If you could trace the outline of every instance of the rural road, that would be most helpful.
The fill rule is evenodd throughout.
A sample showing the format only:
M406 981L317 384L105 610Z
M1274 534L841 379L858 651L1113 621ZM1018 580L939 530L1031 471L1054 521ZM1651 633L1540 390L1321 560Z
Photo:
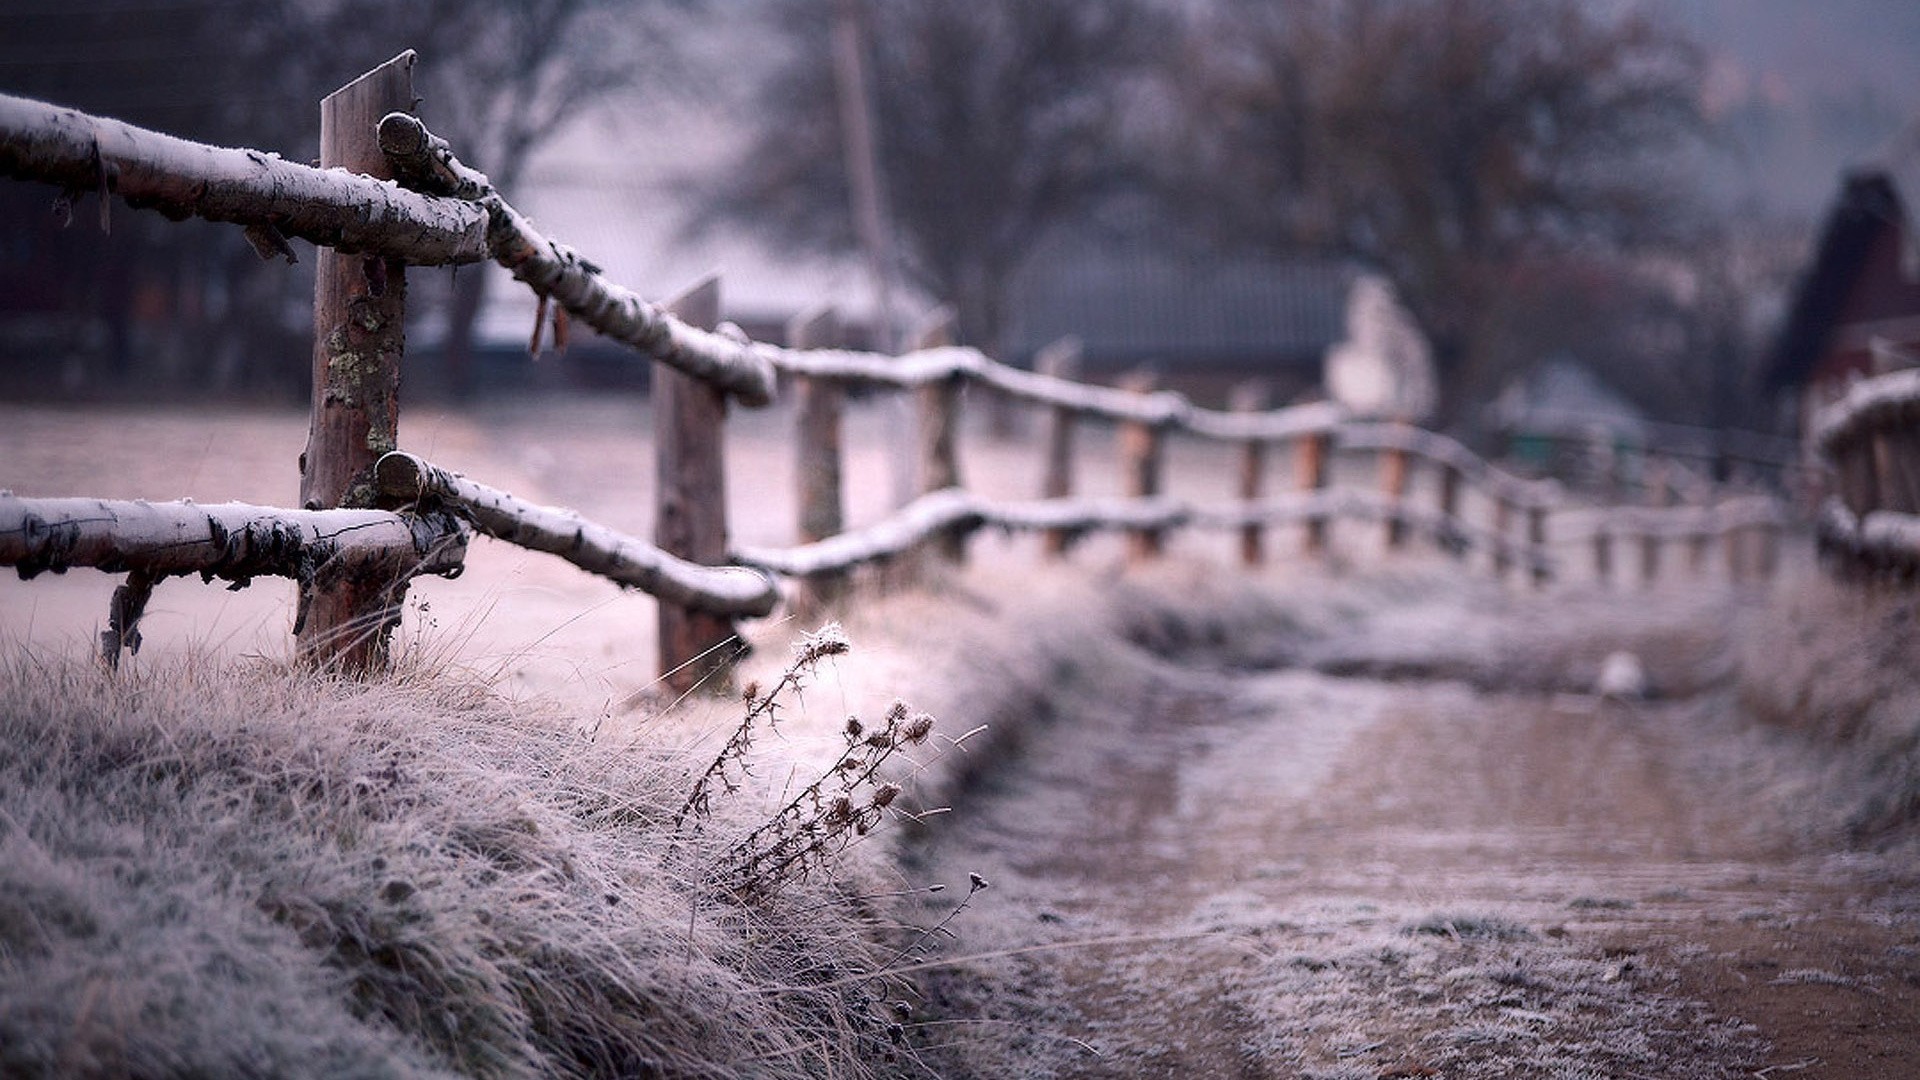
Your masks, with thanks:
M994 882L956 920L952 956L974 956L933 973L920 1036L926 1061L942 1076L1167 1077L1820 1077L1920 1077L1920 868L1898 854L1851 851L1800 802L1822 766L1810 748L1740 721L1724 676L1722 600L1649 616L1643 599L1593 597L1486 612L1452 602L1360 606L1329 633L1275 627L1273 641L1235 640L1231 649L1146 639L1133 647L1132 676L1091 692L1021 737L1019 750L964 797L909 870L943 882L977 871ZM1662 696L1646 701L1601 700L1588 693L1597 648L1638 648Z

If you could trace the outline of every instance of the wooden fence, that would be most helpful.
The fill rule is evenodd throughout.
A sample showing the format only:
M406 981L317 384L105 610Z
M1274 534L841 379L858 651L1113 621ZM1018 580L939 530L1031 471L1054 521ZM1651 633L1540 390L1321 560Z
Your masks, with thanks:
M1827 500L1817 520L1816 533L1822 552L1846 572L1912 578L1920 569L1920 369L1906 369L1865 379L1851 386L1842 398L1819 411L1812 423L1811 437L1818 449L1834 463L1838 493Z
M839 349L829 314L795 321L787 348L754 341L719 320L719 281L709 280L660 305L614 283L573 250L546 238L414 116L408 52L324 101L321 167L305 168L256 151L212 148L40 103L0 96L0 175L59 184L66 193L118 194L131 205L241 224L263 257L290 255L286 236L320 244L311 429L302 464L302 509L0 497L0 561L26 575L84 565L129 575L113 599L103 657L138 644L138 617L157 580L190 573L242 583L264 574L299 582L302 655L353 671L380 665L409 577L457 573L471 531L549 553L659 599L661 673L673 688L696 686L724 665L736 620L767 615L783 602L813 610L843 600L851 573L866 565L965 560L969 534L983 527L1040 532L1045 553L1064 558L1082 534L1121 531L1131 562L1155 559L1175 529L1232 530L1242 563L1265 562L1275 526L1296 526L1306 556L1326 553L1334 521L1374 521L1390 551L1422 536L1460 557L1481 549L1491 570L1544 586L1561 569L1556 547L1584 539L1599 580L1616 577L1615 545L1637 542L1642 581L1659 576L1663 544L1685 542L1696 573L1718 537L1736 577L1769 573L1782 519L1775 501L1760 496L1673 506L1675 485L1661 484L1649 506L1581 506L1554 484L1520 478L1491 465L1451 438L1401 424L1351 423L1331 404L1266 409L1256 393L1239 394L1232 410L1209 410L1140 378L1115 388L1077 382L1072 344L1047 349L1030 373L951 344L937 322L901 357ZM577 319L655 361L656 535L651 543L462 477L398 449L398 390L407 266L473 263L486 257L506 267L562 319ZM723 463L728 409L769 406L783 388L795 405L799 547L735 549L729 545ZM841 427L847 388L858 385L914 395L920 497L870 528L845 530ZM1032 502L989 501L967 490L961 442L962 389L970 384L1045 411L1044 483ZM1164 491L1166 442L1174 433L1238 446L1237 500L1197 507ZM1088 421L1118 425L1123 497L1076 497L1075 432ZM1378 489L1337 486L1335 456L1367 455L1378 462ZM1270 481L1269 457L1289 447L1295 481L1284 490ZM1416 468L1437 476L1431 506L1411 501ZM1482 522L1464 512L1469 490L1490 510Z

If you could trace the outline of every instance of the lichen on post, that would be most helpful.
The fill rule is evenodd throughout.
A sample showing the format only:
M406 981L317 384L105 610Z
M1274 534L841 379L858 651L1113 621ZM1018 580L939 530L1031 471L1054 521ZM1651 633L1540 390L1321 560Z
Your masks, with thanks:
M406 264L399 260L320 249L317 259L314 311L313 379L309 438L302 459L301 506L311 509L374 506L376 497L374 467L381 455L397 448L399 372L405 339ZM366 577L342 580L325 587L303 587L299 641L302 657L313 663L359 673L385 665L389 634L397 624L406 581ZM321 104L321 166L392 179L376 133L382 115L413 106L411 71L415 55L409 50L330 95Z

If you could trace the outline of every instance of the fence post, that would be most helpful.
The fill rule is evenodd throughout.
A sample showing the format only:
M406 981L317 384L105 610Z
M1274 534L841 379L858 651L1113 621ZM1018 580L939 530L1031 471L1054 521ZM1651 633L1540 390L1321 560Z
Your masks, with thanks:
M1305 433L1296 442L1294 452L1297 487L1312 497L1324 492L1328 488L1331 434L1325 430ZM1303 552L1310 557L1322 554L1328 545L1329 519L1324 513L1314 513L1305 518L1303 536Z
M1241 447L1238 495L1241 499L1250 505L1258 501L1263 494L1267 449L1266 441L1256 438L1244 440ZM1237 412L1258 412L1270 407L1271 386L1263 380L1254 379L1237 385L1231 393L1230 407ZM1240 559L1243 564L1250 567L1262 565L1265 560L1263 525L1250 521L1240 529Z
M1513 561L1508 547L1511 537L1514 503L1504 495L1495 495L1493 530L1495 537L1492 560L1492 568L1497 580L1505 581Z
M1596 581L1603 586L1611 586L1613 575L1613 536L1611 526L1603 515L1596 526L1591 540Z
M1550 575L1545 560L1547 507L1537 504L1527 506L1528 526L1527 530L1529 563L1532 582L1536 589L1544 589Z
M801 543L814 543L839 534L844 529L842 440L845 387L839 380L798 376L792 381L796 405L798 508L797 532ZM834 348L842 344L840 320L831 306L795 316L787 326L787 344L794 349ZM795 584L794 607L804 617L811 619L843 597L848 579L844 574L817 574Z
M366 507L374 504L373 467L381 455L397 448L398 395L404 339L406 276L404 262L320 248L316 257L313 370L309 436L301 460L300 504L307 508ZM303 581L296 628L300 654L308 662L360 673L385 665L389 635L398 621L406 583L381 580ZM414 108L411 73L415 57L409 50L327 96L321 103L321 165L392 179L378 142L377 125L385 114Z
M1457 465L1449 462L1442 464L1438 494L1438 508L1441 515L1441 544L1458 560L1465 560L1469 548L1466 533L1458 527L1460 495L1462 484L1462 475Z
M1671 477L1670 467L1665 459L1649 455L1646 466L1649 505L1664 508L1674 506L1677 500ZM1657 530L1649 529L1642 533L1640 540L1640 563L1642 585L1650 588L1656 583L1660 568L1662 540Z
M1390 551L1403 548L1407 534L1407 525L1402 509L1408 486L1409 458L1407 450L1400 446L1390 446L1380 452L1382 491L1387 503L1385 534L1385 548ZM1405 432L1405 424L1397 423L1392 427L1397 436Z
M916 390L919 437L919 495L963 485L957 447L960 421L960 394L963 384L961 376L954 376L925 384ZM940 308L925 321L910 344L911 350L926 350L952 345L954 341L954 314L950 308ZM941 558L952 563L965 562L966 534L955 530L938 537L930 547Z
M1045 457L1040 495L1046 499L1063 499L1072 497L1074 486L1074 440L1078 415L1064 405L1049 406L1045 445ZM1059 340L1039 350L1034 359L1036 373L1065 380L1078 379L1083 348L1078 338L1068 337ZM1050 529L1042 534L1042 552L1049 557L1063 557L1072 541L1072 535L1066 530Z
M722 390L656 362L651 371L657 477L655 539L663 550L693 562L717 566L727 561L727 538L724 447L727 400ZM660 676L671 691L681 695L712 680L714 689L724 688L726 679L713 679L727 668L737 652L726 645L736 634L729 618L685 609L663 602L658 605ZM719 276L710 274L667 303L668 310L690 325L711 331L719 324Z
M1162 432L1156 424L1140 421L1125 421L1120 424L1118 435L1123 481L1123 494L1130 498L1149 498L1159 495L1162 489ZM1128 530L1127 561L1136 565L1157 558L1163 551L1163 531L1154 527ZM1144 395L1157 389L1158 380L1154 371L1141 369L1124 376L1117 383L1121 389Z

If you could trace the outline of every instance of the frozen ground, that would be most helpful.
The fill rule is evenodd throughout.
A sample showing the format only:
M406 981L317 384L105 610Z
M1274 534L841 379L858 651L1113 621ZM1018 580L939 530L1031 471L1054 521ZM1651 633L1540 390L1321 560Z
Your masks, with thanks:
M1422 556L1373 573L1377 530L1351 528L1332 568L1285 560L1255 576L1225 571L1226 538L1179 537L1168 567L1123 576L1112 543L1091 542L1069 568L1038 572L1030 541L979 537L972 570L926 594L878 598L850 613L857 653L809 696L790 752L897 693L936 713L945 732L991 729L923 779L922 800L952 807L899 848L902 884L993 880L954 922L911 1024L925 1063L944 1076L1688 1077L1911 1077L1920 1041L1920 873L1906 826L1911 777L1881 765L1914 757L1912 687L1860 692L1879 673L1912 668L1911 601L1882 601L1858 646L1821 650L1838 622L1863 619L1850 592L1799 605L1713 587L1603 593L1576 582L1540 598ZM640 721L652 682L654 606L551 559L479 540L464 578L419 583L403 636L408 649L493 676L506 691L556 700L591 723ZM64 411L0 406L0 485L27 494L292 502L303 416ZM413 412L402 423L403 446L485 481L646 535L652 479L644 402L611 398L463 415ZM291 587L266 581L238 594L177 580L160 587L146 631L150 651L287 654ZM103 618L113 579L78 569L62 578L0 582L0 642L38 654L85 650ZM736 539L776 544L792 537L787 416L745 414L729 466ZM876 411L861 407L850 432L854 523L885 511L889 452ZM1029 442L968 440L967 478L995 495L1027 496L1038 488L1038 456ZM1224 449L1176 445L1171 490L1197 499L1227 495L1233 460ZM1644 702L1600 701L1589 693L1606 654L1626 648L1645 661L1656 696ZM1090 431L1082 447L1087 489L1112 492L1104 435ZM796 627L777 621L754 629L762 666L778 662ZM905 911L929 923L947 908Z

